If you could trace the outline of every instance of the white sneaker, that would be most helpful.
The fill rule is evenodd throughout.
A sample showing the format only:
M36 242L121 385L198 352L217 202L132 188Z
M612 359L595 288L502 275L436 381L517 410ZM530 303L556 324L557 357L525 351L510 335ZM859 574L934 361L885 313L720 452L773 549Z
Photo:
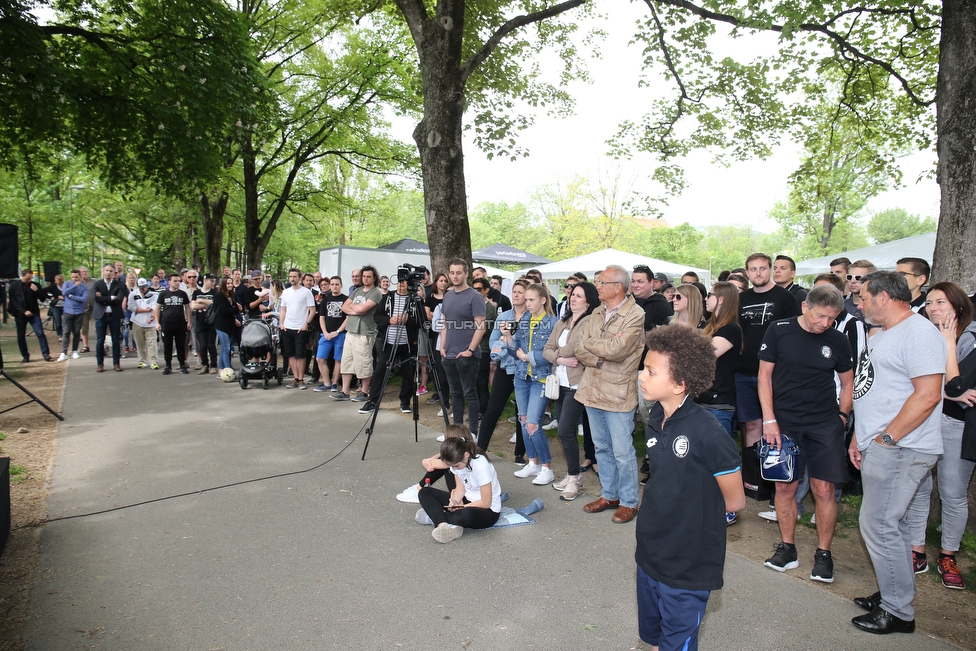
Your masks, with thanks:
M530 461L521 469L514 472L514 476L521 478L533 477L539 474L542 469L541 465Z
M517 443L517 434L514 434L514 432L509 441L511 443Z
M554 418L547 424L542 426L542 430L553 430L558 428L558 421Z
M443 417L444 413L443 412L443 408L439 410L437 414L437 417Z
M765 511L757 513L759 517L772 522L778 522L778 518L775 510Z
M408 503L419 503L419 485L415 484L406 489L396 496L396 499L401 502Z
M445 435L441 434L443 435L439 435L436 439L437 442L443 442L445 439Z
M579 437L583 437L584 435L583 423L580 423L577 428L577 434Z
M463 528L457 525L447 523L443 523L433 529L432 533L432 537L437 541L441 543L447 543L460 538L463 534Z
M566 501L573 501L577 496L581 490L581 482L579 476L573 477L571 476L569 481L560 494L560 499Z
M74 359L78 359L80 358L80 354L76 351L73 351L71 355L71 358Z
M415 516L415 520L418 524L430 526L434 524L430 517L422 507L417 512Z
M535 485L546 485L552 483L555 478L554 472L549 468L543 466L536 477L532 482Z
M816 524L816 514L814 513L811 517L810 523L812 524Z
M65 361L69 358L68 357L65 353L61 353L57 359L57 362L61 362Z

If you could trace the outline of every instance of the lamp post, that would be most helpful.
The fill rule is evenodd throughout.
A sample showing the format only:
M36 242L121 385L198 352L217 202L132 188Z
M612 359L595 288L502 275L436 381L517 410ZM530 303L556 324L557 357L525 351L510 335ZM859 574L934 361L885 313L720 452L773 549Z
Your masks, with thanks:
M73 190L82 190L86 186L80 185L68 185L69 201L69 229L70 237L71 259L71 268L75 268L75 247L73 221Z

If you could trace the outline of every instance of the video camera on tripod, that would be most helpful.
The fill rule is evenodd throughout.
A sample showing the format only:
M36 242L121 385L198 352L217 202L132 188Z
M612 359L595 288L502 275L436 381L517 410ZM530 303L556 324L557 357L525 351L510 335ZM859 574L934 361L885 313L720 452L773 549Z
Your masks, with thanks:
M416 295L423 285L424 275L430 272L425 266L421 265L417 266L407 263L403 263L397 269L397 283L407 281L408 293Z

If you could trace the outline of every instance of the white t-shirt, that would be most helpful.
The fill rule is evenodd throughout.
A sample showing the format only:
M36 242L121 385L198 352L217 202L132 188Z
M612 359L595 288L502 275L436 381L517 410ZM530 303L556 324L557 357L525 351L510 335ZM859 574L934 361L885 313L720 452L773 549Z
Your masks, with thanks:
M462 482L465 488L465 497L471 502L481 500L481 486L490 483L492 491L491 505L490 509L499 514L501 510L501 491L496 471L491 463L482 454L470 460L470 468L465 467L460 470L450 468L451 472Z
M309 307L315 308L314 296L309 289L302 286L295 288L288 286L282 293L280 299L280 311L285 311L285 318L282 326L287 330L299 330L308 324Z

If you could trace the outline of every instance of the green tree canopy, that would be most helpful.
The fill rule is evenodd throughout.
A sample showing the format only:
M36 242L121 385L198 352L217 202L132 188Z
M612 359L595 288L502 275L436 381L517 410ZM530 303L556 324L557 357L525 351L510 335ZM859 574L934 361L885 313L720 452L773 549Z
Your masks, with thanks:
M930 217L922 217L918 215L910 214L902 208L895 208L877 212L871 218L867 226L867 231L876 244L883 243L912 236L936 231L938 227L936 220Z

